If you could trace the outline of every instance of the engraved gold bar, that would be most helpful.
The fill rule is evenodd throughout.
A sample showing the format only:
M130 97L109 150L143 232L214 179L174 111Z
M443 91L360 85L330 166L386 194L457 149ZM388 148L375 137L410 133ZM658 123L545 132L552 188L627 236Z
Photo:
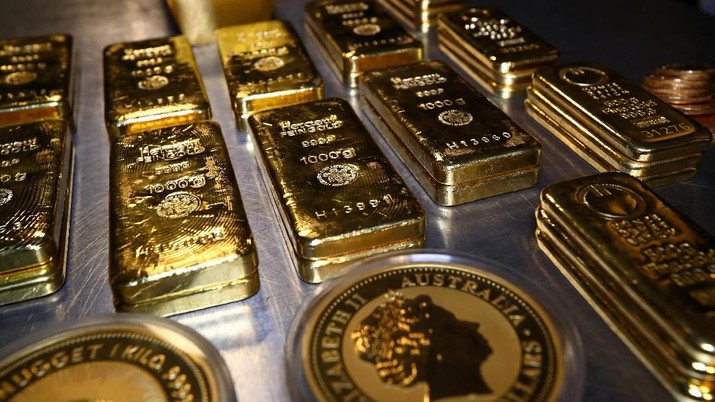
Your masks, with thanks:
M158 315L169 315L196 310L249 297L258 290L257 257L251 231L242 203L219 124L206 121L145 132L120 138L112 144L110 172L110 281L118 310L146 312Z
M74 125L73 108L73 98L74 92L72 54L72 37L68 35L51 35L38 37L0 40L0 125L22 124L40 120L55 119L63 119Z
M339 99L327 99L253 114L248 120L259 152L256 157L264 172L264 176L286 231L293 253L304 260L323 261L353 256L357 253L367 256L398 244L398 249L416 247L424 242L424 211L373 141L347 102ZM321 265L323 272L301 276L304 280L314 282L325 277L332 267Z
M547 99L561 111L569 115L608 144L621 155L630 159L641 162L661 161L703 152L710 145L711 133L698 123L677 111L655 96L649 93L633 82L601 65L594 63L572 63L538 70L533 77L533 90L543 98Z
M422 176L416 171L424 170L433 182L448 186L476 187L490 181L494 182L491 191L477 191L471 195L481 198L536 185L542 145L526 132L445 64L439 61L423 61L414 64L371 72L362 76L360 82L361 98L367 113L372 115L374 123L379 126L383 124L389 130L379 130L417 177ZM521 178L527 170L531 179L521 183L524 187L517 188L507 182L518 173ZM436 192L428 191L434 197ZM475 199L462 199L466 202Z
M246 119L250 113L324 98L324 87L322 79L309 57L292 26L288 22L278 21L267 21L252 24L223 28L216 31L217 42L237 123L240 129L248 131Z
M104 78L105 118L110 137L114 138L125 135L208 119L211 117L210 105L189 42L181 36L114 44L104 48Z
M73 148L68 123L61 120L48 120L29 124L0 127L0 305L31 299L53 293L61 287L65 279L65 264L69 210L71 203L71 187L73 156Z
M445 13L459 10L465 6L464 0L444 0L440 1L430 0L381 0L380 3L383 6L404 25L408 27L412 30L421 33L427 33L432 26L436 25L439 13Z
M337 0L307 2L305 9L305 21L307 30L319 44L326 56L330 60L328 64L345 85L353 88L357 86L357 79L363 72L421 61L423 55L423 45L403 28L373 1Z
M715 353L711 347L715 344L713 323L707 317L713 313L712 296L715 291L715 280L706 272L715 261L715 239L701 228L668 205L637 179L621 173L603 173L548 186L541 192L541 207L551 220L562 229L576 247L584 251L594 263L611 282L619 284L644 313L644 318L665 332L673 345L678 345L693 361L715 367Z

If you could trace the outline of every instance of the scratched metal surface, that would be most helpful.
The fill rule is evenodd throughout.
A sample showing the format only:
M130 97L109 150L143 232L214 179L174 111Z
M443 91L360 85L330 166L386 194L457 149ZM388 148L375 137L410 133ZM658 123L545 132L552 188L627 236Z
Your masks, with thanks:
M80 73L78 96L79 123L76 135L77 154L67 282L57 294L39 300L0 308L0 346L31 332L57 322L114 312L107 280L108 244L108 138L103 124L101 57L103 47L110 43L170 35L176 31L161 0L21 0L1 0L0 5L0 37L27 36L63 32L75 35ZM392 153L386 152L428 211L427 247L463 251L518 268L568 307L584 342L586 362L585 401L670 401L668 394L570 286L536 246L533 234L535 224L533 216L540 189L547 184L595 172L526 115L520 99L507 102L495 100L497 104L542 141L544 148L541 179L535 188L451 208L435 206ZM211 101L215 118L222 126L259 251L261 291L249 300L172 318L199 331L217 346L229 366L240 401L288 401L283 364L284 338L295 310L313 287L302 283L291 269L278 222L269 207L268 195L259 178L251 144L245 133L237 132L215 45L194 48ZM699 14L694 8L669 0L541 0L528 2L516 0L496 0L477 3L497 5L562 50L562 60L598 60L636 80L660 63L679 61L715 63L715 18ZM709 149L696 179L657 190L658 194L715 234L715 149ZM310 42L307 48L326 78L328 95L344 97L356 105L356 97L340 86ZM278 0L276 17L293 21L303 39L302 1ZM428 38L428 57L446 59L437 49L433 36ZM377 132L367 123L374 137Z

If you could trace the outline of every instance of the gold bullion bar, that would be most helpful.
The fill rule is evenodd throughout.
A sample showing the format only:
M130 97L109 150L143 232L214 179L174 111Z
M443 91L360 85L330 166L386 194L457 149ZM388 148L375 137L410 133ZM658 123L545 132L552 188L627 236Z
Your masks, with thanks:
M701 153L710 145L711 133L695 121L682 114L635 83L602 65L590 62L559 65L538 70L533 76L533 89L560 109L579 121L592 132L596 133L624 156L637 161L646 162L668 159L690 154Z
M481 66L481 73L497 83L504 85L526 86L532 72L538 68L556 63L558 56L558 50L501 11L495 8L487 7L483 8L471 8L443 14L439 17L439 42L441 47L448 46L452 53L460 54L460 58L468 62L468 67Z
M573 244L584 250L611 280L622 285L632 300L637 301L650 320L660 327L694 360L715 367L715 326L709 318L714 312L715 279L708 273L708 268L715 263L715 238L668 205L637 179L623 173L603 173L547 186L541 193L541 207L554 223L562 227Z
M408 26L411 30L426 34L432 26L436 25L439 14L459 10L465 6L465 2L461 0L436 1L432 0L381 0L379 3L389 11L404 25Z
M0 128L0 305L12 303L43 296L57 291L65 281L65 262L67 242L67 224L70 206L73 153L69 124L61 120L48 120L16 126L7 126Z
M0 40L0 125L22 124L44 119L63 119L73 124L73 94L72 37L68 35L50 35L29 38L9 39Z
M206 121L155 130L119 138L111 147L110 194L111 213L110 230L110 281L118 310L147 312L158 315L171 315L247 298L258 290L257 257L251 233L219 124Z
M210 105L189 42L181 36L114 44L105 48L104 53L105 118L110 137L114 138L125 135L208 119L211 117Z
M257 113L248 118L259 151L259 163L265 171L270 191L274 194L278 209L294 252L300 258L315 261L372 250L379 252L388 245L400 242L414 246L414 238L424 239L424 211L373 141L347 102L340 99L326 99Z
M540 161L541 145L535 138L528 134L445 64L440 61L429 60L413 64L368 73L360 79L360 92L364 102L371 106L416 158L424 169L438 182L451 185L456 185L477 180L496 178L507 173L537 167Z
M353 88L357 86L358 75L368 71L416 62L423 58L423 45L403 28L373 1L340 0L310 1L305 7L305 19L306 27L332 62L328 63L345 85Z
M250 113L324 98L324 87L322 79L307 54L294 29L289 23L282 21L267 21L259 23L223 28L216 31L216 37L237 123L242 130L247 131L246 119Z

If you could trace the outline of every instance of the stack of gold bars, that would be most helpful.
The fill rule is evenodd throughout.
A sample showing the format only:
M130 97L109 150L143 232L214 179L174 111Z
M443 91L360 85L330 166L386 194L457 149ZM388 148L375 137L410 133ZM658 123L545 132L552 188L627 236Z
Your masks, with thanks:
M370 136L348 103L339 99L327 99L255 113L248 118L257 149L256 158L275 209L276 215L283 224L285 238L298 274L306 282L320 282L355 260L390 251L422 247L424 243L425 214L422 208Z
M183 36L109 45L104 51L105 117L111 139L110 168L110 259L109 278L118 310L170 315L199 309L246 298L255 293L259 286L256 251L220 126L208 119L211 115L210 106L188 41Z
M524 90L531 82L531 75L537 69L555 64L559 55L558 50L499 10L492 8L469 8L464 10L444 13L439 16L438 29L438 40L439 48L452 59L472 78L491 93L504 98L510 98L516 93Z
M698 65L668 64L659 67L651 74L645 76L643 80L643 87L683 113L690 116L708 128L711 132L715 133L715 66L709 65Z
M536 235L539 246L621 338L679 401L711 401L715 396L715 323L712 318L715 296L715 279L711 273L715 262L715 238L668 205L639 180L621 173L604 173L547 186L541 193L541 204L536 213L537 226Z
M30 38L0 40L0 306L50 294L58 290L65 282L74 153L71 131L74 127L73 108L73 91L72 37L66 35L52 35Z
M406 164L422 186L437 203L445 205L456 205L533 186L537 183L541 153L541 144L521 128L444 63L433 60L366 73L360 79L361 103L364 111L402 161Z
M465 7L465 0L380 0L380 3L388 10L402 23L414 32L427 33L432 26L436 25L439 14L455 11Z
M594 63L572 63L538 70L533 76L533 84L527 92L526 109L528 113L580 156L600 171L619 171L630 174L654 186L662 185L692 178L697 172L697 168L703 153L710 145L711 133L699 124L671 107L633 82L601 65Z

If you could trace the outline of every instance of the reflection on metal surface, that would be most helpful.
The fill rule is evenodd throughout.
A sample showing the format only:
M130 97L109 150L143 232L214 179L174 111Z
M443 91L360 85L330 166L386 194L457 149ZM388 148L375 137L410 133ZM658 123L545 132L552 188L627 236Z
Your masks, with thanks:
M306 30L310 31L320 47L336 75L342 79L344 86L356 87L358 78L362 72L420 61L423 56L423 45L404 29L373 1L335 0L319 0L305 4L305 17Z
M520 127L441 61L424 61L419 63L367 73L360 78L360 92L365 111L391 146L434 200L443 205L456 205L533 186L537 182L541 152L541 144Z
M225 28L216 31L217 42L237 123L242 130L247 131L246 119L250 113L324 98L323 81L307 54L295 31L289 23L280 21L268 21L258 23Z
M373 142L347 102L337 99L329 99L256 113L248 119L260 152L257 156L278 214L281 218L302 279L309 282L319 282L350 261L386 251L418 247L424 243L424 212L387 160Z
M73 100L74 90L72 56L73 52L72 37L68 35L50 35L37 37L0 40L0 125L18 124L47 119L62 119L73 125Z
M110 278L118 310L149 312L158 315L170 315L203 308L246 298L258 291L257 257L252 237L220 128L216 122L201 122L141 133L117 139L112 145L110 193L111 198Z
M381 0L380 3L396 17L402 24L419 33L427 33L432 26L436 25L439 14L458 10L465 7L465 0Z
M120 43L107 46L104 51L104 77L105 119L110 136L114 137L191 122L209 119L211 115L208 99L189 42L182 36L125 43Z

